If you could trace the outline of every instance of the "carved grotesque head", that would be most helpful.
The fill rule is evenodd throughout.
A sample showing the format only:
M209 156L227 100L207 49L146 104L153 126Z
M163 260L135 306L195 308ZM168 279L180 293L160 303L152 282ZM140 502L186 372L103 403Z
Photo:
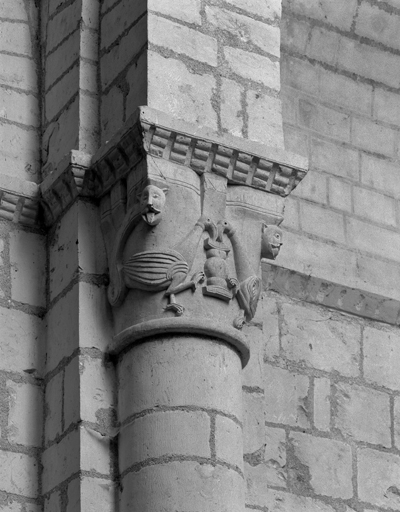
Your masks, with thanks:
M261 255L262 258L275 259L279 253L282 243L283 235L282 230L278 227L274 225L269 226L265 224L263 224L262 240Z
M166 189L160 189L158 186L150 185L145 187L141 194L139 198L141 210L141 214L143 219L148 225L152 226L156 226L161 221L162 217L162 211L165 204L166 198Z

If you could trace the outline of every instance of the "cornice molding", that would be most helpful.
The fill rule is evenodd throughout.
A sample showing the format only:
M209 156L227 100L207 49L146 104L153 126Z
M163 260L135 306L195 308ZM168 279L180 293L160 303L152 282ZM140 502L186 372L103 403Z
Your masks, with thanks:
M198 174L214 173L227 178L230 184L243 185L262 190L285 198L297 186L307 173L308 163L306 158L285 151L278 148L269 148L259 143L228 135L220 135L211 130L178 120L166 114L147 107L140 107L127 123L124 128L94 156L92 168L85 176L83 188L84 195L100 198L106 194L117 181L125 177L129 172L146 154L191 168Z
M33 227L37 224L39 211L40 195L39 187L36 183L21 180L17 178L5 175L0 175L0 219L2 219L26 226Z
M249 186L284 198L297 186L307 173L308 163L306 158L275 148L269 148L261 144L226 134L220 135L212 130L179 120L159 111L141 106L120 131L93 156L81 151L72 150L58 166L57 170L50 172L40 185L4 175L0 177L0 218L33 227L39 225L39 204L43 209L43 219L46 226L51 226L79 195L99 200L120 180L126 177L137 164L148 156L159 158L193 169L197 174L211 173L226 177L229 184Z

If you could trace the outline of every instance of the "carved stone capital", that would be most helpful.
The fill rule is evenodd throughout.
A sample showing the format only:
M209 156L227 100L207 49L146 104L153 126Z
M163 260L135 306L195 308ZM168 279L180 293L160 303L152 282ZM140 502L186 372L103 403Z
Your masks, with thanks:
M113 308L116 337L110 349L114 352L122 350L128 338L133 342L157 333L174 332L190 332L219 338L233 345L242 356L242 364L248 361L248 349L240 328L254 317L261 290L259 271L261 258L275 259L282 243L282 233L278 226L283 218L284 197L295 187L306 173L305 159L231 137L222 137L183 122L179 122L151 109L143 108L131 121L126 132L120 134L95 156L91 169L86 173L82 193L100 199L101 221L109 262L110 280L108 298Z

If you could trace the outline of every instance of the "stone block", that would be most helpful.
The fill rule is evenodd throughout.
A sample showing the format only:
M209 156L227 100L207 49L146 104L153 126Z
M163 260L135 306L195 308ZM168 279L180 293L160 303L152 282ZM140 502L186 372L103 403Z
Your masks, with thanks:
M28 126L37 128L40 124L40 120L38 100L34 95L18 92L11 89L3 89L2 87L0 98L0 117L2 118Z
M329 137L331 137L339 141L348 142L350 141L350 115L344 112L335 110L324 106L313 103L305 99L299 99L299 115L298 117L300 126L301 126Z
M81 10L80 5L74 3L69 5L68 5L49 20L47 28L46 53L48 53L57 46L73 32L79 28L79 23L81 15Z
M79 30L76 30L56 49L45 58L45 88L46 90L50 89L56 81L74 65L78 65L77 61L79 58L81 50L80 45L80 34ZM68 82L64 82L65 85Z
M388 9L381 9L379 5L372 5L362 1L357 14L357 18L355 26L355 31L359 36L366 37L391 48L400 49L400 43L397 37L398 29L400 22L400 17L394 12L392 12ZM398 9L398 4L396 6Z
M95 423L99 422L102 412L107 411L108 413L113 406L113 398L115 390L114 369L113 365L105 366L100 359L87 356L80 356L79 361L80 391L80 419L86 421ZM70 392L69 397L72 402L73 394Z
M60 114L79 92L79 63L77 62L62 79L49 89L45 94L45 109L46 121L49 122L60 115ZM65 154L68 151L64 151Z
M101 135L103 144L110 140L117 130L122 129L124 114L124 96L121 88L115 85L108 92L102 96L101 105Z
M243 425L243 436L244 454L252 454L264 449L265 443L265 413L266 411L265 398L263 393L253 393L243 392L243 399L244 418Z
M329 178L328 183L328 191L329 205L334 208L342 210L348 212L352 212L352 188L350 184L344 181L337 179L333 178Z
M309 144L308 141L310 137L310 133L306 131L297 127L293 127L285 123L285 121L283 118L285 128L284 130L285 144L285 148L289 151L296 153L302 156L309 157L309 152L308 148Z
M102 19L101 26L101 49L107 48L127 30L146 12L146 0L141 0L137 1L132 4L129 0L122 0L122 1L115 3L112 9L106 13Z
M59 222L50 243L49 259L50 289L50 300L53 300L65 287L69 285L72 279L78 270L79 260L78 252L79 248L78 221L78 206L76 202L66 213Z
M71 212L71 216L76 215L76 220L72 221L77 227L78 232L77 245L80 272L91 274L105 274L108 270L108 265L103 238L100 227L100 218L98 208L91 204L80 201L75 208Z
M102 351L105 351L110 342L111 338L113 334L112 330L113 326L112 324L111 307L108 301L105 287L99 287L93 284L81 282L78 286L79 298L79 347L97 348Z
M70 150L79 148L79 132L78 128L79 112L79 99L77 96L69 105L64 108L57 119L51 122L47 127L43 134L42 156L44 164L49 164L52 168L56 168Z
M45 394L45 438L46 442L53 441L58 435L62 433L63 396L63 386L64 372L62 371L54 376L47 384Z
M80 361L79 363L80 356L76 355L65 368L63 390L63 400L62 404L63 408L64 425L66 429L70 428L72 424L77 424L81 418L81 395L80 391L82 387L82 380L80 374ZM87 402L91 402L93 396L89 396ZM96 422L96 418L92 421Z
M254 14L261 17L266 19L275 21L279 19L281 15L281 0L270 0L266 2L262 0L247 0L245 4L240 0L227 0L227 4L241 9L249 13Z
M262 507L273 512L336 512L335 508L324 501L315 498L302 496L279 490L269 489L264 485L259 497L255 496L251 496L252 500L249 502ZM345 508L345 512L355 512Z
M45 498L44 503L44 512L61 512L61 496L59 491L55 491Z
M263 380L264 364L264 357L271 359L279 355L280 347L279 336L278 313L276 301L272 298L267 297L265 294L262 294L258 304L256 314L252 321L253 325L244 326L243 331L247 338L251 346L250 357L250 361L243 370L243 385L251 387L255 387L263 389L264 384Z
M114 512L115 495L115 484L110 480L106 480L101 478L81 477L71 481L68 486L68 503L66 512L74 512L77 510L83 510L86 512L96 512L101 509L104 512Z
M201 0L182 0L178 3L173 0L167 0L160 2L157 0L148 0L147 7L150 11L154 11L180 20L189 23L200 25L202 20L200 11L201 9Z
M125 117L127 118L134 113L139 106L147 104L147 73L148 67L147 52L143 52L139 57L135 65L130 68L126 76L126 81L129 86L129 91L126 98L126 104Z
M42 457L43 472L42 475L42 489L44 493L47 493L55 487L63 482L80 470L86 469L80 463L80 445L79 430L74 430L64 437L57 443L52 445L43 452Z
M28 57L32 57L32 46L29 25L24 23L9 22L3 19L0 24L0 31L2 43L2 51L23 55Z
M281 63L282 96L294 94L291 90L286 91L286 87L293 87L309 94L317 95L319 90L319 76L322 71L322 68L286 54L282 54Z
M279 63L265 56L254 53L237 48L225 47L224 50L225 59L231 71L243 78L263 85L276 91L280 91L280 82Z
M314 492L320 495L330 496L334 498L338 498L349 499L353 497L352 474L352 455L350 446L338 441L324 438L319 438L306 434L295 432L290 433L290 440L293 451L289 465L289 469L292 480L298 492Z
M396 125L400 125L400 106L399 95L395 93L391 92L379 87L375 87L374 92L373 115L375 119Z
M8 380L6 383L9 399L8 403L9 407L8 422L8 441L12 444L18 444L28 446L41 446L42 440L43 397L41 388L32 384L24 383L19 383Z
M216 459L227 463L237 467L243 470L243 439L242 428L235 422L224 416L218 415L216 416L215 437Z
M336 32L319 27L313 27L311 31L306 47L306 55L310 58L333 66L336 62L339 45L340 36Z
M149 459L170 456L202 457L207 458L212 457L209 443L210 435L210 417L202 411L166 411L153 413L137 419L122 428L120 435L120 451L119 466L121 472L136 464L143 462ZM134 438L135 442L131 443Z
M37 92L37 71L35 62L31 59L23 57L13 56L6 54L0 54L0 67L1 71L0 78L0 84L3 85L26 90L32 92Z
M319 71L319 90L322 99L326 101L340 106L346 109L361 113L370 116L372 109L372 101L373 91L372 86L349 78L345 76L327 70L321 67Z
M19 126L7 124L0 124L0 140L2 140L2 167L4 170L4 174L10 175L20 179L30 181L36 178L39 166L39 133L35 130L27 130Z
M368 289L372 292L385 297L397 299L400 299L400 276L398 270L398 264L394 262L390 262L386 260L380 260L375 257L359 254L357 257L357 261L358 277L360 284L364 290Z
M265 52L276 57L280 57L280 31L279 27L273 26L256 20L250 17L239 14L230 10L207 5L205 11L208 22L212 25L213 30L221 31L225 31L238 37L243 44L250 43Z
M38 461L32 456L20 453L6 451L2 449L0 452L0 491L23 496L30 498L36 498L38 494Z
M400 81L400 68L399 64L400 60L399 56L382 50L373 46L361 43L356 40L344 37L341 37L339 45L337 64L341 68L345 70L376 81L392 87L397 88Z
M90 476L109 476L111 467L110 452L110 437L102 435L88 427L81 426L79 430L80 442L80 470L90 473Z
M280 266L286 268L308 274L330 281L337 282L340 275L340 281L344 283L348 286L357 288L360 283L355 272L357 259L356 254L348 249L334 246L308 237L304 234L298 234L287 231L285 234L285 240L279 256L279 262Z
M340 0L334 4L328 0L288 0L288 8L295 13L303 15L323 22L346 31L350 29L357 7L357 0Z
M281 94L282 110L282 117L285 123L289 123L293 125L297 125L297 121L298 103L297 91L291 89L291 88L287 87L285 93L286 94Z
M326 208L308 203L300 203L300 216L302 229L307 232L335 242L345 244L345 235L344 218L342 214L330 210Z
M0 353L0 369L7 371L21 372L25 370L35 370L39 376L42 375L45 346L45 334L43 321L34 315L27 314L22 311L0 307L0 332L1 336Z
M101 82L103 90L108 88L118 75L129 68L133 60L140 52L142 48L147 42L147 17L145 16L126 33L120 40L118 45L112 46L101 58Z
M16 0L11 3L3 3L0 6L0 17L5 18L27 21L27 14L24 2L24 0Z
M400 342L399 334L393 330L382 330L371 327L366 327L364 331L364 376L367 381L395 390L400 390Z
M391 226L396 226L396 211L394 199L373 191L359 187L353 187L354 209L354 213L358 215L379 223Z
M185 55L193 59L214 67L217 66L217 40L214 38L180 24L155 15L150 15L148 21L148 38L150 44L169 49L176 53Z
M123 478L122 483L124 490L121 501L122 508L131 512L142 512L146 510L181 510L187 512L195 512L206 509L224 512L243 512L243 479L237 472L221 466L213 466L192 461L183 461L145 467L138 472L128 474Z
M79 335L80 331L79 326L79 288L76 284L68 293L57 301L50 310L47 315L48 330L47 357L47 371L52 371L64 357L70 356L79 346Z
M281 34L282 48L289 51L304 54L309 38L311 27L309 23L290 17L284 17L281 21ZM282 58L287 58L284 52Z
M223 130L236 136L240 137L242 136L243 124L242 95L244 90L242 86L236 82L222 77L221 82L221 125Z
M44 307L46 304L46 279L45 275L46 267L46 258L45 239L43 236L19 230L15 230L10 233L10 249L11 277L11 296L13 300L31 305Z
M215 79L212 75L191 73L184 63L171 58L165 58L149 50L148 55L148 105L153 108L161 110L189 122L217 130L217 115L212 105L212 99L216 85Z
M247 486L248 502L253 503L261 503L263 498L268 491L266 486L273 486L286 487L287 482L286 471L286 434L284 430L275 428L265 427L265 444L263 448L254 453L251 457L247 455L244 469Z
M309 379L307 376L293 373L287 370L266 365L265 370L265 391L266 411L265 415L266 421L274 423L308 428L310 424L309 385Z
M348 217L346 220L347 228L347 236L348 244L361 251L364 251L371 254L398 261L400 252L400 237L398 232L385 229L357 219ZM371 241L379 241L379 243L371 243Z
M314 426L319 430L326 431L330 431L331 411L331 381L327 378L322 377L314 379Z
M391 447L390 419L390 410L389 395L369 388L343 383L338 383L335 387L335 393L334 397L335 405L335 416L334 421L335 427L339 429L343 435L357 440L380 445L389 448Z
M399 508L400 456L393 454L370 449L360 449L358 453L358 491L359 499L363 501L379 507L395 510Z
M312 169L308 171L307 180L303 180L299 185L293 192L292 195L296 196L315 202L320 203L325 205L327 202L327 180L326 175Z
M352 143L357 146L370 152L374 152L386 156L394 156L395 152L395 143L398 135L396 131L388 127L366 119L354 118L352 124Z
M282 122L282 107L280 99L264 94L259 91L249 90L246 96L246 111L248 119L248 137L252 140L260 142L271 147L278 147L283 148L284 144Z
M393 426L394 434L394 443L396 448L399 449L400 445L400 397L396 396L395 398L394 396L394 428Z
M311 141L311 145L310 166L323 170L335 175L357 181L359 180L359 158L358 151L344 147L339 144L334 144L314 138Z
M281 329L281 340L283 352L288 359L305 364L309 367L329 372L336 371L343 375L350 377L355 377L359 375L361 332L360 326L356 323L348 322L346 318L331 321L331 313L323 310L288 304L284 304L282 308L283 321Z
M228 346L215 343L207 339L182 337L176 338L169 338L135 346L119 364L119 400L120 422L131 415L156 406L193 406L221 411L241 419L242 415L241 384L239 377L241 369L241 365L238 355Z

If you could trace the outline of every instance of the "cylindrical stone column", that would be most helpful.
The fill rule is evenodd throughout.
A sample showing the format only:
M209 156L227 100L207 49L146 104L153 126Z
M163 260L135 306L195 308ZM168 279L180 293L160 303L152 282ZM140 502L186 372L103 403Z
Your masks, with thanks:
M121 485L121 512L243 512L245 507L243 471L242 418L241 377L242 365L240 356L236 349L228 343L209 337L193 334L170 334L147 338L125 350L120 356L118 365L119 385L119 416L121 423L119 454Z

